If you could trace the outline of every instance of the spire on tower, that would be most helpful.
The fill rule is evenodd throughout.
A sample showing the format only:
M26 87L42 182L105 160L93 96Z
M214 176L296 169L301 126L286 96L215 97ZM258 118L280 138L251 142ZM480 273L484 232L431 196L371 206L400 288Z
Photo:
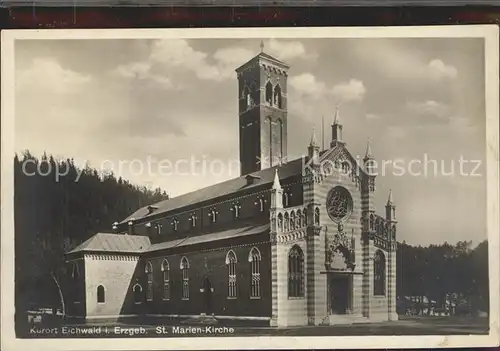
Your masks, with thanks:
M388 198L387 205L393 205L393 202L392 189L390 189Z
M281 188L281 186L278 173L278 169L276 167L275 172L273 184L273 189L278 190L282 189Z
M371 149L371 140L372 139L368 138L366 151L365 158L366 159L373 158L372 152Z
M340 124L339 107L339 105L337 105L335 109L334 119L333 124L336 125L336 124Z
M264 50L264 42L262 39L260 44L261 54Z
M312 133L311 137L310 146L317 146L316 136L315 132L315 128L313 127Z

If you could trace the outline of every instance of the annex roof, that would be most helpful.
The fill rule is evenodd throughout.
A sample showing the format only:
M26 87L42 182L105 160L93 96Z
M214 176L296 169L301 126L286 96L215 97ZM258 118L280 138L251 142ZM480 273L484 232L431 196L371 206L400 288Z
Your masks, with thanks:
M142 253L151 246L149 237L143 236L121 234L107 233L98 233L67 253L70 254L80 252L103 252L126 253Z
M208 234L187 237L185 238L172 240L151 245L146 251L149 252L162 250L177 247L181 247L211 242L220 240L229 239L245 236L260 234L269 231L270 227L269 223L266 224L249 226L229 229Z

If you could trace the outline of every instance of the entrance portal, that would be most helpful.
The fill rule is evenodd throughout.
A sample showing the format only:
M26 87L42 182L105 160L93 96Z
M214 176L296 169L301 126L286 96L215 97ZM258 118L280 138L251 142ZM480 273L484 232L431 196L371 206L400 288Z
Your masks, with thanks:
M330 310L331 314L347 314L350 307L350 283L349 276L332 276L329 282L330 300Z
M212 285L208 277L203 278L202 287L201 291L202 290L204 305L204 309L206 314L210 314L211 313L212 297Z

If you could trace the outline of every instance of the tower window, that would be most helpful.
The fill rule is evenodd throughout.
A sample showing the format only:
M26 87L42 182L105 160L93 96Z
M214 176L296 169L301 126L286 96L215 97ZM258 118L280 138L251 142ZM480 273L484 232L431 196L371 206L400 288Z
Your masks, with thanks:
M218 212L217 212L215 208L211 209L210 208L208 215L210 218L210 222L212 223L216 223L217 217Z
M271 105L272 105L273 99L273 88L271 82L268 82L266 85L266 90L265 88L266 94L266 102Z
M240 216L241 205L239 203L235 203L230 209L232 211L233 215L233 219L238 219Z
M281 88L279 84L277 84L274 90L274 94L273 98L274 102L274 105L281 109L282 107L282 95Z
M171 224L172 224L172 227L173 231L177 231L178 229L179 220L176 218L174 218Z
M320 213L319 208L316 208L314 214L314 223L315 225L319 225L320 223Z

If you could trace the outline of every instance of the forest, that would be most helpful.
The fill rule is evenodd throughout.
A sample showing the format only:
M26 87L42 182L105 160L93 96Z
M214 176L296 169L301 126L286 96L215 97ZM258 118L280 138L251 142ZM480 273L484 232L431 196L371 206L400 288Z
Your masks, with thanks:
M20 155L14 155L14 184L15 260L15 283L16 309L24 310L41 307L60 308L61 294L59 284L64 252L72 249L98 232L111 232L113 222L122 220L139 208L169 198L165 191L136 186L121 178L117 178L111 173L106 174L86 166L82 169L76 166L73 159L57 160L45 154L37 158L27 151Z
M138 208L169 198L165 191L136 186L111 174L103 174L90 167L78 168L72 159L58 160L45 154L38 158L27 152L14 156L15 210L15 275L16 309L24 310L43 307L60 309L62 298L59 283L64 252L74 247L98 232L110 231L113 222L122 220ZM471 242L461 242L453 244L446 243L424 247L411 245L404 242L398 243L397 258L397 292L399 313L407 313L409 309L418 314L430 313L429 307L445 310L450 301L458 307L451 313L457 313L461 310L470 313L488 310L488 244L486 240L475 247L471 247ZM67 175L56 177L56 170Z

